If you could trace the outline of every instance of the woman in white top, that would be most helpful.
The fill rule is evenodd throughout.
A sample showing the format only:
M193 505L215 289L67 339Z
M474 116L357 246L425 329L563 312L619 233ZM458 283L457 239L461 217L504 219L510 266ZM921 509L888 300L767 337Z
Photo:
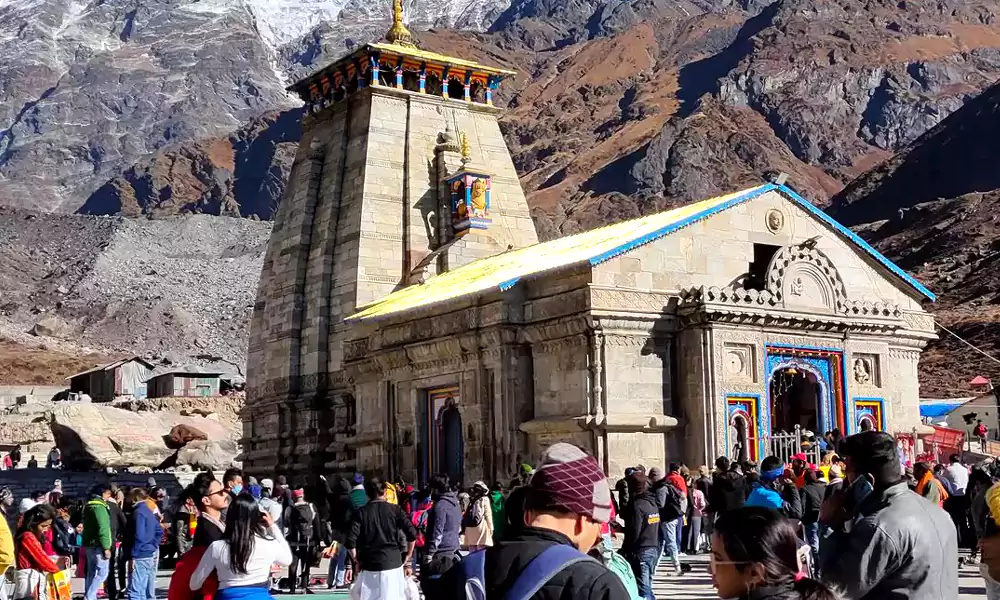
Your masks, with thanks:
M269 598L270 576L272 565L288 566L292 560L292 552L281 532L271 520L268 514L261 511L257 502L249 493L242 493L236 497L229 507L223 539L212 543L206 551L191 578L189 586L192 591L199 590L212 572L216 571L219 582L219 591L214 597L218 600L265 600Z
M464 531L464 540L470 552L484 549L493 545L493 537L494 527L492 511L489 495L489 489L483 481L476 481L471 495L472 499L463 519Z

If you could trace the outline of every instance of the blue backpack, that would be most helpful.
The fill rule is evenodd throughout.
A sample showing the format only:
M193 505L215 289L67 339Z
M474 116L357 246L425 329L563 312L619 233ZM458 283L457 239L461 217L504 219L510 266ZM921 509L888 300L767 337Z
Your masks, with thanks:
M549 547L533 559L517 578L512 586L504 596L502 600L529 600L547 583L556 575L572 564L593 559L573 547L561 544L557 544ZM465 600L487 600L485 581L485 549L467 555L459 566L462 570L465 582Z

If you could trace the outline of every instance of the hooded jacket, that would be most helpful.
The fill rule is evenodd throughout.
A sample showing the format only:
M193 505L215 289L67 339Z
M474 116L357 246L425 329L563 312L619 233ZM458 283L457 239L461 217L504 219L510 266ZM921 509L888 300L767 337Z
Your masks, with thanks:
M740 508L744 505L747 495L747 485L746 480L741 474L730 471L721 474L717 473L714 475L708 498L708 511L719 514Z
M133 537L129 540L130 558L135 559L153 558L158 550L163 531L158 518L145 502L139 502L132 511L128 528L129 532Z
M452 492L448 492L435 499L429 516L427 529L428 533L427 544L425 548L428 557L432 557L436 554L456 553L460 548L459 537L462 530L462 514L456 494Z
M650 490L635 496L625 508L621 516L625 525L624 539L621 552L626 556L633 555L641 549L646 548L655 548L659 546L660 513L654 493Z

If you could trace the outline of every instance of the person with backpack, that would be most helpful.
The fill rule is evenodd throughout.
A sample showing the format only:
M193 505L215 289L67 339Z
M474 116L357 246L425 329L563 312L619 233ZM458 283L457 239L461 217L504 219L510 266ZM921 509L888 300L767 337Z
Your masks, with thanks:
M687 509L686 502L686 494L681 492L671 480L664 476L661 467L652 467L649 472L653 485L651 489L658 507L660 516L660 534L659 541L661 548L661 557L671 561L676 575L682 575L682 570L680 559L680 538L678 534L678 521L682 522Z
M477 600L558 600L569 598L576 600L629 600L630 596L618 576L600 562L586 555L600 540L601 524L609 520L612 506L611 491L605 475L594 458L576 446L559 442L547 449L526 488L524 528L513 537L496 541L494 546L471 554L443 578L442 587L447 593L427 598L469 598Z
M313 503L306 502L304 489L300 488L292 491L293 504L286 509L284 521L287 528L287 540L293 552L293 558L289 567L288 576L290 593L296 594L297 585L301 585L303 592L308 591L310 571L316 559L321 543L325 546L326 542L318 510Z
M647 477L641 473L633 472L627 479L629 503L623 510L622 516L625 526L622 554L629 562L636 579L639 596L645 600L653 600L652 581L659 557L660 508L657 503L655 494L650 488ZM653 474L657 469L653 468L649 474Z
M470 553L493 545L494 524L492 507L489 496L489 489L483 481L475 481L470 498L470 504L463 518L463 524L465 543Z
M427 528L430 511L433 504L429 492L424 490L420 492L415 492L411 503L412 509L409 515L410 520L416 531L415 547L411 566L415 571L417 564L423 564L426 545Z

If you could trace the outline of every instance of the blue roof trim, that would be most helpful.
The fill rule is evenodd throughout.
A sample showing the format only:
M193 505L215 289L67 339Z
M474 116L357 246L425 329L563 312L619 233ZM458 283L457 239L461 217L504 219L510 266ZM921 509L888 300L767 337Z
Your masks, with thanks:
M787 197L839 232L894 274L902 279L913 288L932 301L936 301L936 295L910 275L892 262L852 231L838 222L787 186L783 184L775 187Z
M522 277L515 277L515 278L502 282L499 286L500 291L504 292L514 287L519 281Z
M698 221L728 209L732 207L778 188L775 184L769 183L751 190L726 202L697 213L687 218L649 233L589 259L590 265L595 266L622 254L649 243Z

